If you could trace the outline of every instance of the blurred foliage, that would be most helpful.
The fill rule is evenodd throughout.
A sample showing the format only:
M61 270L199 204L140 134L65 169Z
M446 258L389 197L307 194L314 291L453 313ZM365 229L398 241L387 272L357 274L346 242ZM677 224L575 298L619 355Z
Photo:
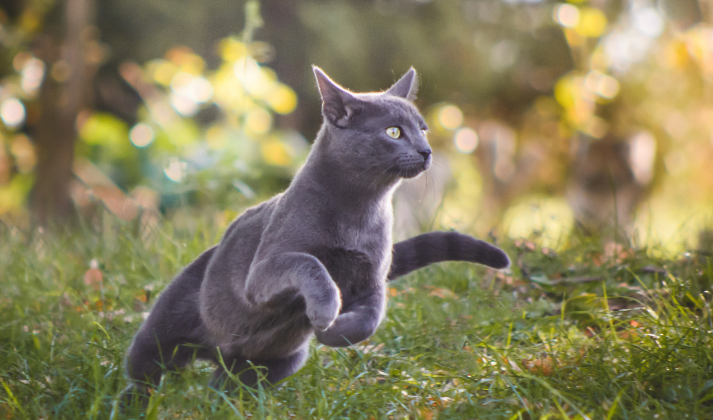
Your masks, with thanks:
M137 215L136 206L155 207L160 203L166 208L184 205L218 204L221 208L240 207L284 189L307 152L308 144L297 131L275 129L273 114L289 114L297 106L297 97L292 89L278 81L275 72L260 63L260 51L268 46L252 40L252 32L262 25L257 2L248 2L245 6L247 20L242 36L226 37L216 44L221 60L216 69L208 69L204 59L185 46L173 47L162 58L151 60L142 66L129 61L123 62L117 69L122 81L133 89L142 101L133 124L106 110L84 109L77 118L79 138L76 148L75 173L80 181L73 188L73 198L80 207L99 200L119 217L130 219ZM31 186L28 180L36 162L33 145L25 129L33 124L30 117L45 70L44 63L25 50L14 55L14 71L3 79L2 94L3 141L10 147L0 149L0 213L22 214L24 200ZM14 30L22 31L22 19ZM129 198L120 191L133 191ZM100 187L108 187L110 192L102 192ZM18 37L32 37L23 32ZM49 77L56 77L54 67Z
M203 59L184 46L169 50L164 58L152 60L143 67L125 62L119 69L122 76L141 96L144 105L138 110L138 122L131 127L116 117L104 112L92 112L81 125L80 135L82 140L78 153L89 158L123 187L146 183L163 196L164 203L171 205L176 196L188 193L188 204L217 203L224 208L233 204L251 202L285 187L296 167L306 154L308 144L298 132L287 130L278 130L273 127L273 114L288 114L296 107L297 99L293 90L278 81L275 73L255 60L244 42L236 38L226 38L220 42L219 49L223 61L216 70L206 70ZM241 194L228 194L229 189Z
M309 65L318 64L340 83L357 91L386 87L412 64L423 77L418 104L430 122L432 143L447 156L453 181L443 180L447 191L435 220L442 225L485 232L497 224L510 236L549 235L552 246L576 224L593 233L617 227L639 239L688 239L704 228L712 210L713 172L706 168L713 155L713 6L710 0L502 0L414 1L263 1L242 3L213 0L176 7L155 0L96 3L96 27L86 55L103 63L94 82L94 102L78 117L77 165L97 169L120 191L139 191L128 196L142 206L160 202L163 210L180 205L214 205L237 210L284 188L307 150L304 137L312 138L320 123L319 100ZM51 0L19 2L2 13L2 78L0 93L4 150L0 150L0 213L21 215L34 167L32 128L38 118L37 93L44 77L62 78L62 67L48 68L32 51L56 13ZM74 190L75 202L91 201L93 183L75 169L83 187ZM244 31L236 36L236 22L245 21Z

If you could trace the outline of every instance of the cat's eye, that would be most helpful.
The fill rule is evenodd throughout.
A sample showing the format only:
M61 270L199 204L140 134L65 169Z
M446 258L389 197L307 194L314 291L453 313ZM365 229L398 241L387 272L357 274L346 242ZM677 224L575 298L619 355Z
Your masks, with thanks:
M427 137L427 130L425 129L423 129L422 128L421 133L424 136L422 137Z
M396 139L401 137L401 130L397 127L388 127L386 130L386 134L390 137Z

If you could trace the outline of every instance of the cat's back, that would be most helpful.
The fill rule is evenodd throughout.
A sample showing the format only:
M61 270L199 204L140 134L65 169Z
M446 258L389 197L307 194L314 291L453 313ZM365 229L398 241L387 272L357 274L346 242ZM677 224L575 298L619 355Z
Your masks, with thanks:
M200 293L200 300L201 314L208 325L213 322L222 323L221 319L239 307L244 305L240 297L233 292L240 284L244 284L252 261L260 243L261 236L283 194L279 194L268 200L248 209L230 224L217 247L206 272Z
M278 194L270 199L248 209L234 220L228 227L219 244L208 271L230 271L225 277L233 277L233 280L242 273L246 276L250 265L260 242L263 233L283 194Z

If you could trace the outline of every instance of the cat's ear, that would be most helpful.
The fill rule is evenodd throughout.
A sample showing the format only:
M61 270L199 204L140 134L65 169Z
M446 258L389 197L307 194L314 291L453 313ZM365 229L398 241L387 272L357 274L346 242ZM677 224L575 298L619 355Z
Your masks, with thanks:
M408 72L401 77L386 93L395 96L403 98L411 101L415 100L419 85L418 75L412 66Z
M315 75L322 100L322 113L331 123L339 127L344 128L347 126L350 118L355 112L360 102L354 95L343 88L333 81L317 66L313 66L313 70Z

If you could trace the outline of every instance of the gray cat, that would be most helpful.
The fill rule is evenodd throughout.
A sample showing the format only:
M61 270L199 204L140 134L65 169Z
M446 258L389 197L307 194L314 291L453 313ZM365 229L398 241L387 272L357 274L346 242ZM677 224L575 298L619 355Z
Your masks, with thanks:
M385 315L387 282L435 262L454 260L475 262L496 268L507 268L511 262L503 251L487 243L456 232L431 232L392 245L392 195L402 179L415 177L431 166L431 150L426 140L426 123L413 103L418 85L415 71L411 69L385 93L352 93L336 84L316 66L314 70L323 103L324 121L306 162L286 191L246 211L229 226L220 243L204 252L175 278L161 295L127 351L127 373L130 383L124 395L146 396L148 387L158 385L163 371L181 368L195 357L220 362L210 384L219 388L228 376L223 367L238 375L242 383L255 386L259 376L249 363L261 367L271 384L292 375L305 363L312 334L319 342L332 347L348 346L371 337Z

